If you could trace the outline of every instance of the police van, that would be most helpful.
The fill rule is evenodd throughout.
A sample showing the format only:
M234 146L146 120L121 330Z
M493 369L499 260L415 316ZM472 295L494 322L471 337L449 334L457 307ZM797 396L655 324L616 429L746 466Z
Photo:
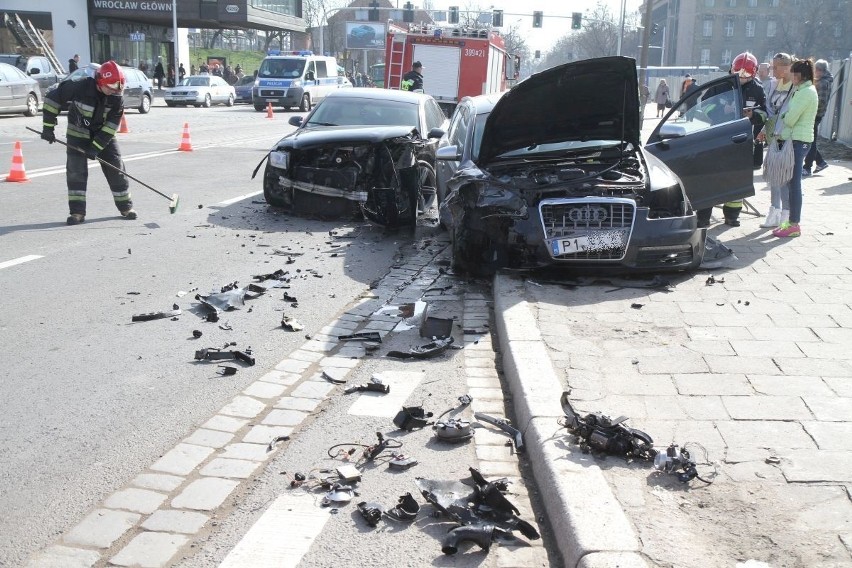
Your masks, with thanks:
M267 56L260 65L252 92L252 101L256 111L263 111L270 102L273 106L298 107L300 111L307 112L330 92L339 88L342 83L338 75L338 66L334 57L314 55L311 51L297 51L286 54L274 53Z

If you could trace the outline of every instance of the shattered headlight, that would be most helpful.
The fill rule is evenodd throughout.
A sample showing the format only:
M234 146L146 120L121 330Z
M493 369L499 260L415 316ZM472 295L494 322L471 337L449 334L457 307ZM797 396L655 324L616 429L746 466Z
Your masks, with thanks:
M289 163L289 153L284 151L274 151L270 153L270 165L277 168L287 170Z

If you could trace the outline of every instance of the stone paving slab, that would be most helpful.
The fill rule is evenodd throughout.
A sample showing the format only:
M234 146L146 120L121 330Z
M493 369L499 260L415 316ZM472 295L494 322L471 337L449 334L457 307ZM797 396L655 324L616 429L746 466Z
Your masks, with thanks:
M48 548L36 555L26 566L26 568L91 568L100 560L101 555L95 551L55 545Z
M140 520L141 515L136 513L103 509L97 509L88 515L65 535L63 539L66 543L96 548L107 548L127 531L131 529Z
M168 509L162 509L155 512L143 522L141 526L148 531L182 533L183 534L195 534L204 526L209 519L207 515L192 511L180 511Z
M191 483L178 495L171 502L172 507L180 509L186 509L210 511L218 508L238 485L239 481L227 479L210 477L197 480Z
M105 500L104 506L111 509L122 509L144 514L150 514L157 510L167 498L166 494L156 492L143 489L129 488L114 493Z
M188 540L186 536L165 533L149 532L143 532L135 537L131 542L116 555L109 560L111 564L119 566L139 566L143 568L159 568L168 564L170 560Z
M183 477L165 474L140 474L130 482L133 485L145 489L149 489L168 493L180 486L184 481Z
M214 448L194 445L184 443L180 443L153 464L150 469L157 471L179 475L187 475L192 472L195 468L214 452Z

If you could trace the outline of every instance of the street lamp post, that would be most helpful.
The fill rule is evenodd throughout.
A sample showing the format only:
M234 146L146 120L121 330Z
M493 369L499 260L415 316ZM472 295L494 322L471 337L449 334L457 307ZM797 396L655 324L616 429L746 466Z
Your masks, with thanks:
M622 53L622 46L624 34L625 22L626 0L622 0L621 4L620 23L620 32L618 37L617 48L617 54L619 57Z

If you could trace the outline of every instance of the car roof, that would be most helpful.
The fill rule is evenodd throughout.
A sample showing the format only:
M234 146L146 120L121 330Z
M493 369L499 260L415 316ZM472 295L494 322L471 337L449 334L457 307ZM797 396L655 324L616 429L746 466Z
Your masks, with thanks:
M355 87L333 91L325 98L358 98L362 99L367 98L381 100L386 100L418 104L433 97L425 94L390 89L364 88Z
M493 93L481 95L464 97L459 104L466 102L470 103L473 107L476 114L489 113L500 98L504 95L506 91Z

